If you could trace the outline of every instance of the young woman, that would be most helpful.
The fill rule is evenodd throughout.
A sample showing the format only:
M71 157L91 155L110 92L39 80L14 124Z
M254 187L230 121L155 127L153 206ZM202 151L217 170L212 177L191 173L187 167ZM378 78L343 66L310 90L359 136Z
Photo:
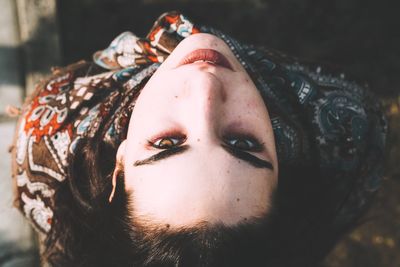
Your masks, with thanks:
M386 124L376 100L360 85L344 78L343 74L327 67L303 62L266 49L243 44L213 28L195 25L178 12L162 14L146 38L139 38L128 31L117 37L108 48L94 54L93 62L80 62L54 71L54 75L40 84L24 105L17 129L13 152L16 204L41 234L43 260L54 266L315 266L322 260L342 234L354 227L368 207L381 179Z

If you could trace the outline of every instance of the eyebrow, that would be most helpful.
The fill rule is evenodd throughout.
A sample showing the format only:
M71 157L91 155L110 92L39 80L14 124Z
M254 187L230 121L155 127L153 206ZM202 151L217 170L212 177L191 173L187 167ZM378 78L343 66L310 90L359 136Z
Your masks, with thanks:
M190 147L187 145L181 145L183 146L179 146L164 150L163 150L160 152L145 159L141 160L135 161L133 165L135 166L139 166L148 164L152 164L163 159L185 152Z
M253 155L242 150L236 149L225 144L221 144L221 145L228 153L237 158L245 161L257 168L264 168L268 169L273 170L273 166L271 162L261 159Z
M259 158L249 153L236 149L224 144L221 144L225 151L226 151L230 154L236 158L243 160L247 162L251 165L257 168L264 168L268 169L273 170L273 164L268 161ZM183 153L189 149L189 145L184 145L182 146L174 147L160 152L145 159L136 161L132 164L136 167L137 166L152 164L164 159Z

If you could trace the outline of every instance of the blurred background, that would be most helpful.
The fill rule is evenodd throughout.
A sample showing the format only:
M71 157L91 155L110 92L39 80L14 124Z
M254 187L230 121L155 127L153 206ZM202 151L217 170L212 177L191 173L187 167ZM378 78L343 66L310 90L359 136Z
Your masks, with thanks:
M341 66L347 73L368 84L382 102L389 121L389 130L386 163L386 172L381 189L364 225L354 231L338 244L325 263L325 267L400 267L400 87L399 83L400 59L400 18L395 0L384 1L364 0L219 0L71 0L0 0L0 198L0 266L33 266L37 261L37 254L32 245L35 237L16 211L11 210L12 203L10 165L7 149L11 142L15 119L5 116L6 105L20 106L24 98L33 88L36 82L50 73L50 66L61 66L83 59L90 59L93 52L108 46L112 39L122 32L128 30L144 37L160 14L172 10L179 10L196 23L214 26L244 42L267 46L301 58L331 63Z

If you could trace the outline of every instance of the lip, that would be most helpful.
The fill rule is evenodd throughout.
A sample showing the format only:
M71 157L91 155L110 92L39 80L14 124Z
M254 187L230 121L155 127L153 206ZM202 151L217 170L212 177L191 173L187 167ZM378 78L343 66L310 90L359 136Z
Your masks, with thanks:
M204 61L203 63L215 65L223 67L229 69L233 71L232 65L230 63L224 55L217 51L212 49L198 49L193 51L188 54L178 63L178 67L184 65L195 63L197 61Z

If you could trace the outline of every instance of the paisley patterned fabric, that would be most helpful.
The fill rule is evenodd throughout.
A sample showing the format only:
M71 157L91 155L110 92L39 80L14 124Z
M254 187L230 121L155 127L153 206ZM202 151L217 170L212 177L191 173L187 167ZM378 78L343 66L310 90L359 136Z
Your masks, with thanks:
M378 188L382 177L382 162L386 131L386 122L374 97L360 85L345 79L344 74L310 63L306 63L265 48L243 44L231 37L213 28L194 24L184 16L176 12L162 14L145 38L140 38L130 32L124 32L112 41L109 47L94 54L92 62L79 62L62 69L57 69L49 79L38 84L35 92L24 104L17 128L13 149L13 178L15 182L16 205L40 233L46 234L51 230L53 214L55 208L53 197L58 185L66 179L67 157L73 155L76 147L80 140L93 137L100 125L105 114L114 114L104 139L117 145L126 137L127 126L136 98L144 84L182 39L192 34L203 32L214 34L224 40L250 75L261 94L269 110L275 137L280 169L309 161L312 156L319 158L321 174L332 180L332 186L337 189L337 195L340 199L345 191L349 195L341 206L337 218L338 223L345 223L358 214L368 203ZM121 110L121 103L130 103L128 110Z

